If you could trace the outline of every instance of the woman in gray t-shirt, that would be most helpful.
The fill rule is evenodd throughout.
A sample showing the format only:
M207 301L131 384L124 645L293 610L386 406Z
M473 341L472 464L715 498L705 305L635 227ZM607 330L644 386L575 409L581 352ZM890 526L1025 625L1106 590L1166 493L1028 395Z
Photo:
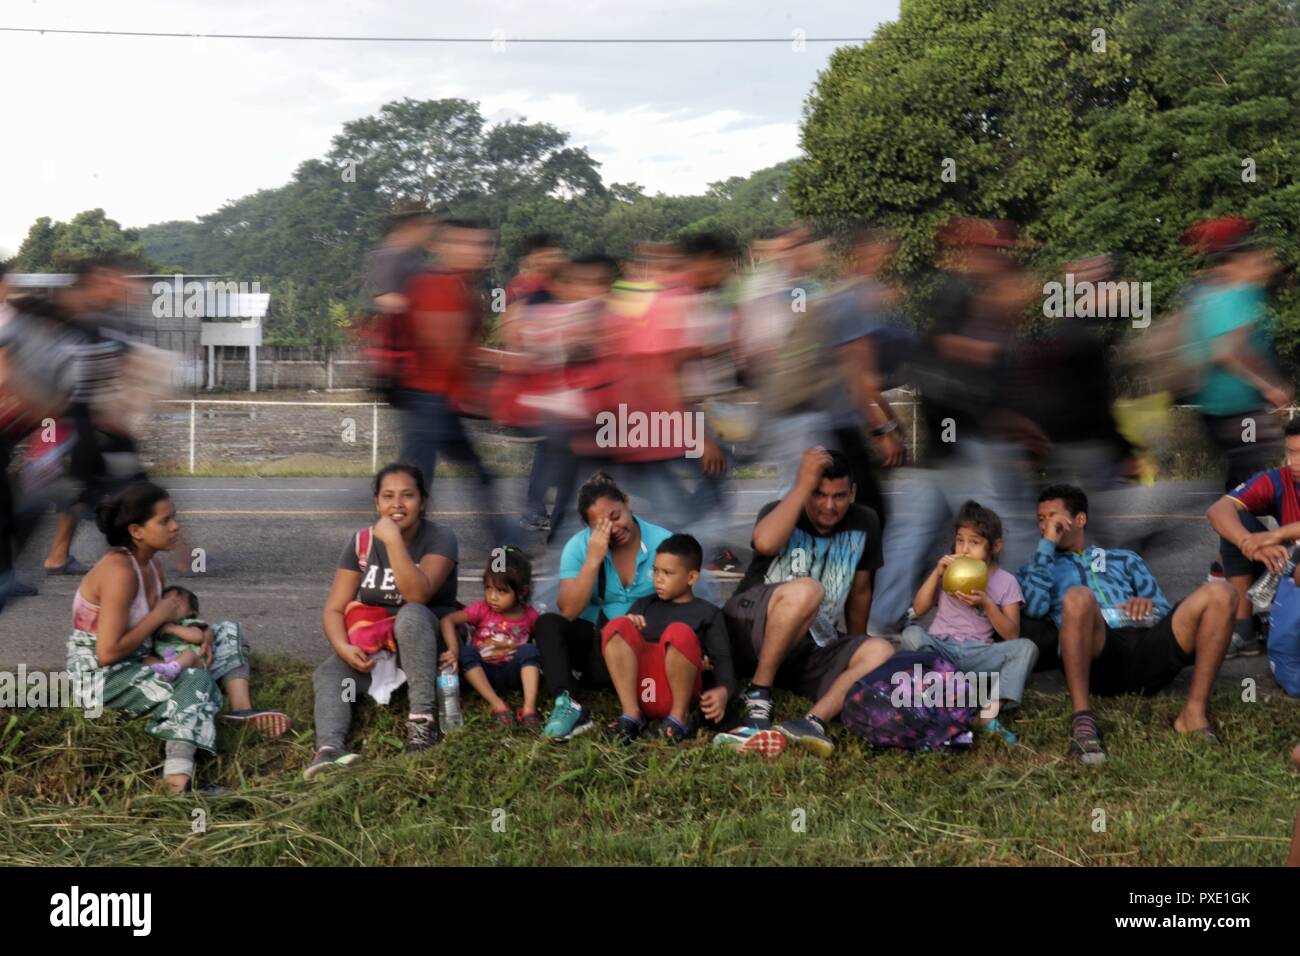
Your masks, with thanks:
M405 464L389 464L376 475L372 483L377 519L373 526L357 532L342 552L323 614L323 629L333 651L314 674L316 753L304 775L309 779L326 768L350 765L360 757L347 752L345 745L353 702L370 689L377 659L349 640L349 620L354 627L384 625L381 608L392 617L398 663L407 676L410 705L406 733L406 752L426 750L437 738L435 691L439 660L438 643L439 617L456 608L458 545L454 532L424 517L428 494L421 470Z

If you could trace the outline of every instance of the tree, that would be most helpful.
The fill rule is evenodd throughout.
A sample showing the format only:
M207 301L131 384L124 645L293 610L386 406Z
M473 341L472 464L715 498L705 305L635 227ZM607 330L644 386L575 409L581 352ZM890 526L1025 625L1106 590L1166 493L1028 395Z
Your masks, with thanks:
M47 217L40 217L30 229L15 259L14 270L28 272L60 272L72 270L79 261L103 255L119 255L139 260L142 271L152 269L152 264L148 261L137 230L123 230L117 221L107 218L103 208L79 212L69 223L53 222Z
M805 106L802 142L806 154L796 165L788 188L795 211L835 223L864 220L895 226L903 239L899 270L917 279L932 261L934 227L952 214L1015 218L1036 246L1028 264L1047 271L1068 258L1110 250L1127 262L1127 278L1152 282L1158 309L1166 306L1194 266L1178 245L1186 227L1209 216L1233 212L1255 218L1289 265L1300 259L1300 34L1294 0L1197 0L1173 5L1159 0L993 0L981 4L926 0L903 0L898 22L883 26L867 45L837 50ZM1300 303L1290 285L1277 298L1285 344L1300 345ZM1254 182L1244 182L1245 159L1253 160Z

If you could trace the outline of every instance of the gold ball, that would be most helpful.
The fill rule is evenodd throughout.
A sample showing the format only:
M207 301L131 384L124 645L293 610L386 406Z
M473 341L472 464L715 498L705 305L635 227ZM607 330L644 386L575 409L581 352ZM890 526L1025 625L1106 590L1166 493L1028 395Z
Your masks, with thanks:
M985 590L988 580L988 569L986 563L977 559L966 557L958 557L947 568L943 577L943 589L947 592L971 593Z

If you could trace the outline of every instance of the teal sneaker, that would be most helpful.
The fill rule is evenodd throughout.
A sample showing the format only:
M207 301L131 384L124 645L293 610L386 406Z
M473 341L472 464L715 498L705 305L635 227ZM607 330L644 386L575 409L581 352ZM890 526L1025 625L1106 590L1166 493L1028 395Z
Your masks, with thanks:
M567 692L563 692L555 700L552 711L542 731L544 737L559 741L568 740L592 729L593 724L589 715L581 705L571 699Z
M1000 737L1005 744L1009 746L1014 746L1018 744L1018 737L1001 723L997 718L993 718L983 725L983 730L988 733Z

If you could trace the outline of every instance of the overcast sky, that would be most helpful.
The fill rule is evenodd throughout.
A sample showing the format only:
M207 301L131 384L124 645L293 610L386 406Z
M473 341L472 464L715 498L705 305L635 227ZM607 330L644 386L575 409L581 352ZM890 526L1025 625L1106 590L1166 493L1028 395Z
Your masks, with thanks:
M835 46L814 43L798 54L789 45L513 45L509 37L789 37L796 28L814 36L869 37L880 22L897 18L899 0L824 0L797 4L747 0L663 0L640 8L624 0L461 0L453 3L410 0L131 0L0 0L0 26L228 33L491 37L499 29L508 40L503 51L483 45L60 36L0 33L0 92L4 134L0 141L0 258L13 254L37 216L66 220L83 209L100 207L126 227L196 217L255 190L283 185L301 161L323 155L344 121L373 113L388 100L455 96L478 101L489 120L524 117L557 125L598 160L606 183L636 181L652 192L697 193L712 181L752 171L797 155L801 105Z

